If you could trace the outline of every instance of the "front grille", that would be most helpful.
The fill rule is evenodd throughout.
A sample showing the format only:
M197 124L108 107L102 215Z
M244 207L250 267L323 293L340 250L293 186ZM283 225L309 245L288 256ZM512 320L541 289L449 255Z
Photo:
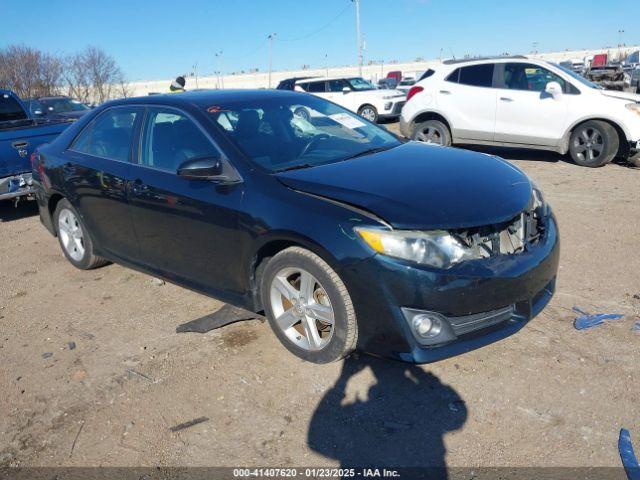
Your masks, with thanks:
M509 306L497 310L464 316L456 317L447 317L448 320L456 336L459 336L492 326L501 323L510 319L514 312L514 306Z
M535 245L540 239L544 233L544 218L541 206L535 209L531 206L529 208L508 222L496 225L478 227L461 231L451 232L456 238L482 258L486 258L498 255L511 255L523 252L530 245Z

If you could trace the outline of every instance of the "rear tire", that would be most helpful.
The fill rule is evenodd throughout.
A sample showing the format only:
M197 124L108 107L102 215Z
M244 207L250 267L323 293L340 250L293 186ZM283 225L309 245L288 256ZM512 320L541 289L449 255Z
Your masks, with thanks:
M358 109L358 115L368 120L373 123L377 122L379 117L377 109L373 105L365 104Z
M592 120L583 123L577 126L573 131L570 138L569 148L571 156L575 163L579 165L594 168L601 167L612 161L618 153L620 140L617 131L612 125L604 121Z
M57 203L53 218L55 227L60 245L64 254L68 261L78 269L87 270L97 268L106 265L108 261L94 254L93 242L77 211L70 203L67 199L62 199Z
M269 260L261 277L261 297L265 312L272 330L284 346L293 354L307 361L320 364L337 361L347 356L355 349L357 338L357 327L356 318L352 302L346 287L338 275L322 258L310 251L299 247L290 247L280 252Z
M438 120L429 120L416 124L414 127L412 135L412 139L417 141L444 146L451 146L451 133L448 127L442 122Z

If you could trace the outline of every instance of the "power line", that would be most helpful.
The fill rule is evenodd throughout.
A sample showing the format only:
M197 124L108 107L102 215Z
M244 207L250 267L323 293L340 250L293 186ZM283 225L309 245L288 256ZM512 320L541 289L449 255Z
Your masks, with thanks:
M319 28L309 33L299 37L295 38L285 39L287 38L277 38L277 40L284 42L294 42L304 40L313 36L319 33L327 28L340 18L345 12L351 8L351 4L347 4L345 8L337 15L328 22Z

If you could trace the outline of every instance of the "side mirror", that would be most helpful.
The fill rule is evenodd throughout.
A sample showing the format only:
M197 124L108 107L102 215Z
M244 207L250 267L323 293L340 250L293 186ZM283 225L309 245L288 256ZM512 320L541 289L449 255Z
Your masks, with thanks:
M222 163L219 158L211 157L199 157L187 160L180 165L177 171L177 175L183 178L197 180L209 180L218 178L222 175L223 169Z
M351 89L348 87L344 87L342 90L343 94L347 94L351 92Z
M559 99L563 94L563 91L561 86L558 82L552 81L548 83L547 83L545 88L545 92L550 95L555 99Z

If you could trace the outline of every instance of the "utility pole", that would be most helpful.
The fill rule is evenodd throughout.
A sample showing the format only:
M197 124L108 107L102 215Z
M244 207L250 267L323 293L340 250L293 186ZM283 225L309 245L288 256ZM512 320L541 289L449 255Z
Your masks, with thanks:
M223 51L215 52L215 56L217 60L218 66L218 89L222 89L224 88L222 75L222 57Z
M268 88L270 89L272 84L271 80L272 72L272 49L273 39L275 38L276 34L277 33L273 33L268 36L269 44L269 57L268 78Z
M359 76L363 76L362 75L363 55L361 37L360 20L360 0L351 0L355 4L356 14L356 30L358 53L358 66Z
M330 77L329 76L328 57L328 54L325 53L325 54L324 58L325 62L326 78Z
M196 89L199 88L198 85L198 75L197 71L198 67L198 62L197 62L192 66L195 78L196 85Z

